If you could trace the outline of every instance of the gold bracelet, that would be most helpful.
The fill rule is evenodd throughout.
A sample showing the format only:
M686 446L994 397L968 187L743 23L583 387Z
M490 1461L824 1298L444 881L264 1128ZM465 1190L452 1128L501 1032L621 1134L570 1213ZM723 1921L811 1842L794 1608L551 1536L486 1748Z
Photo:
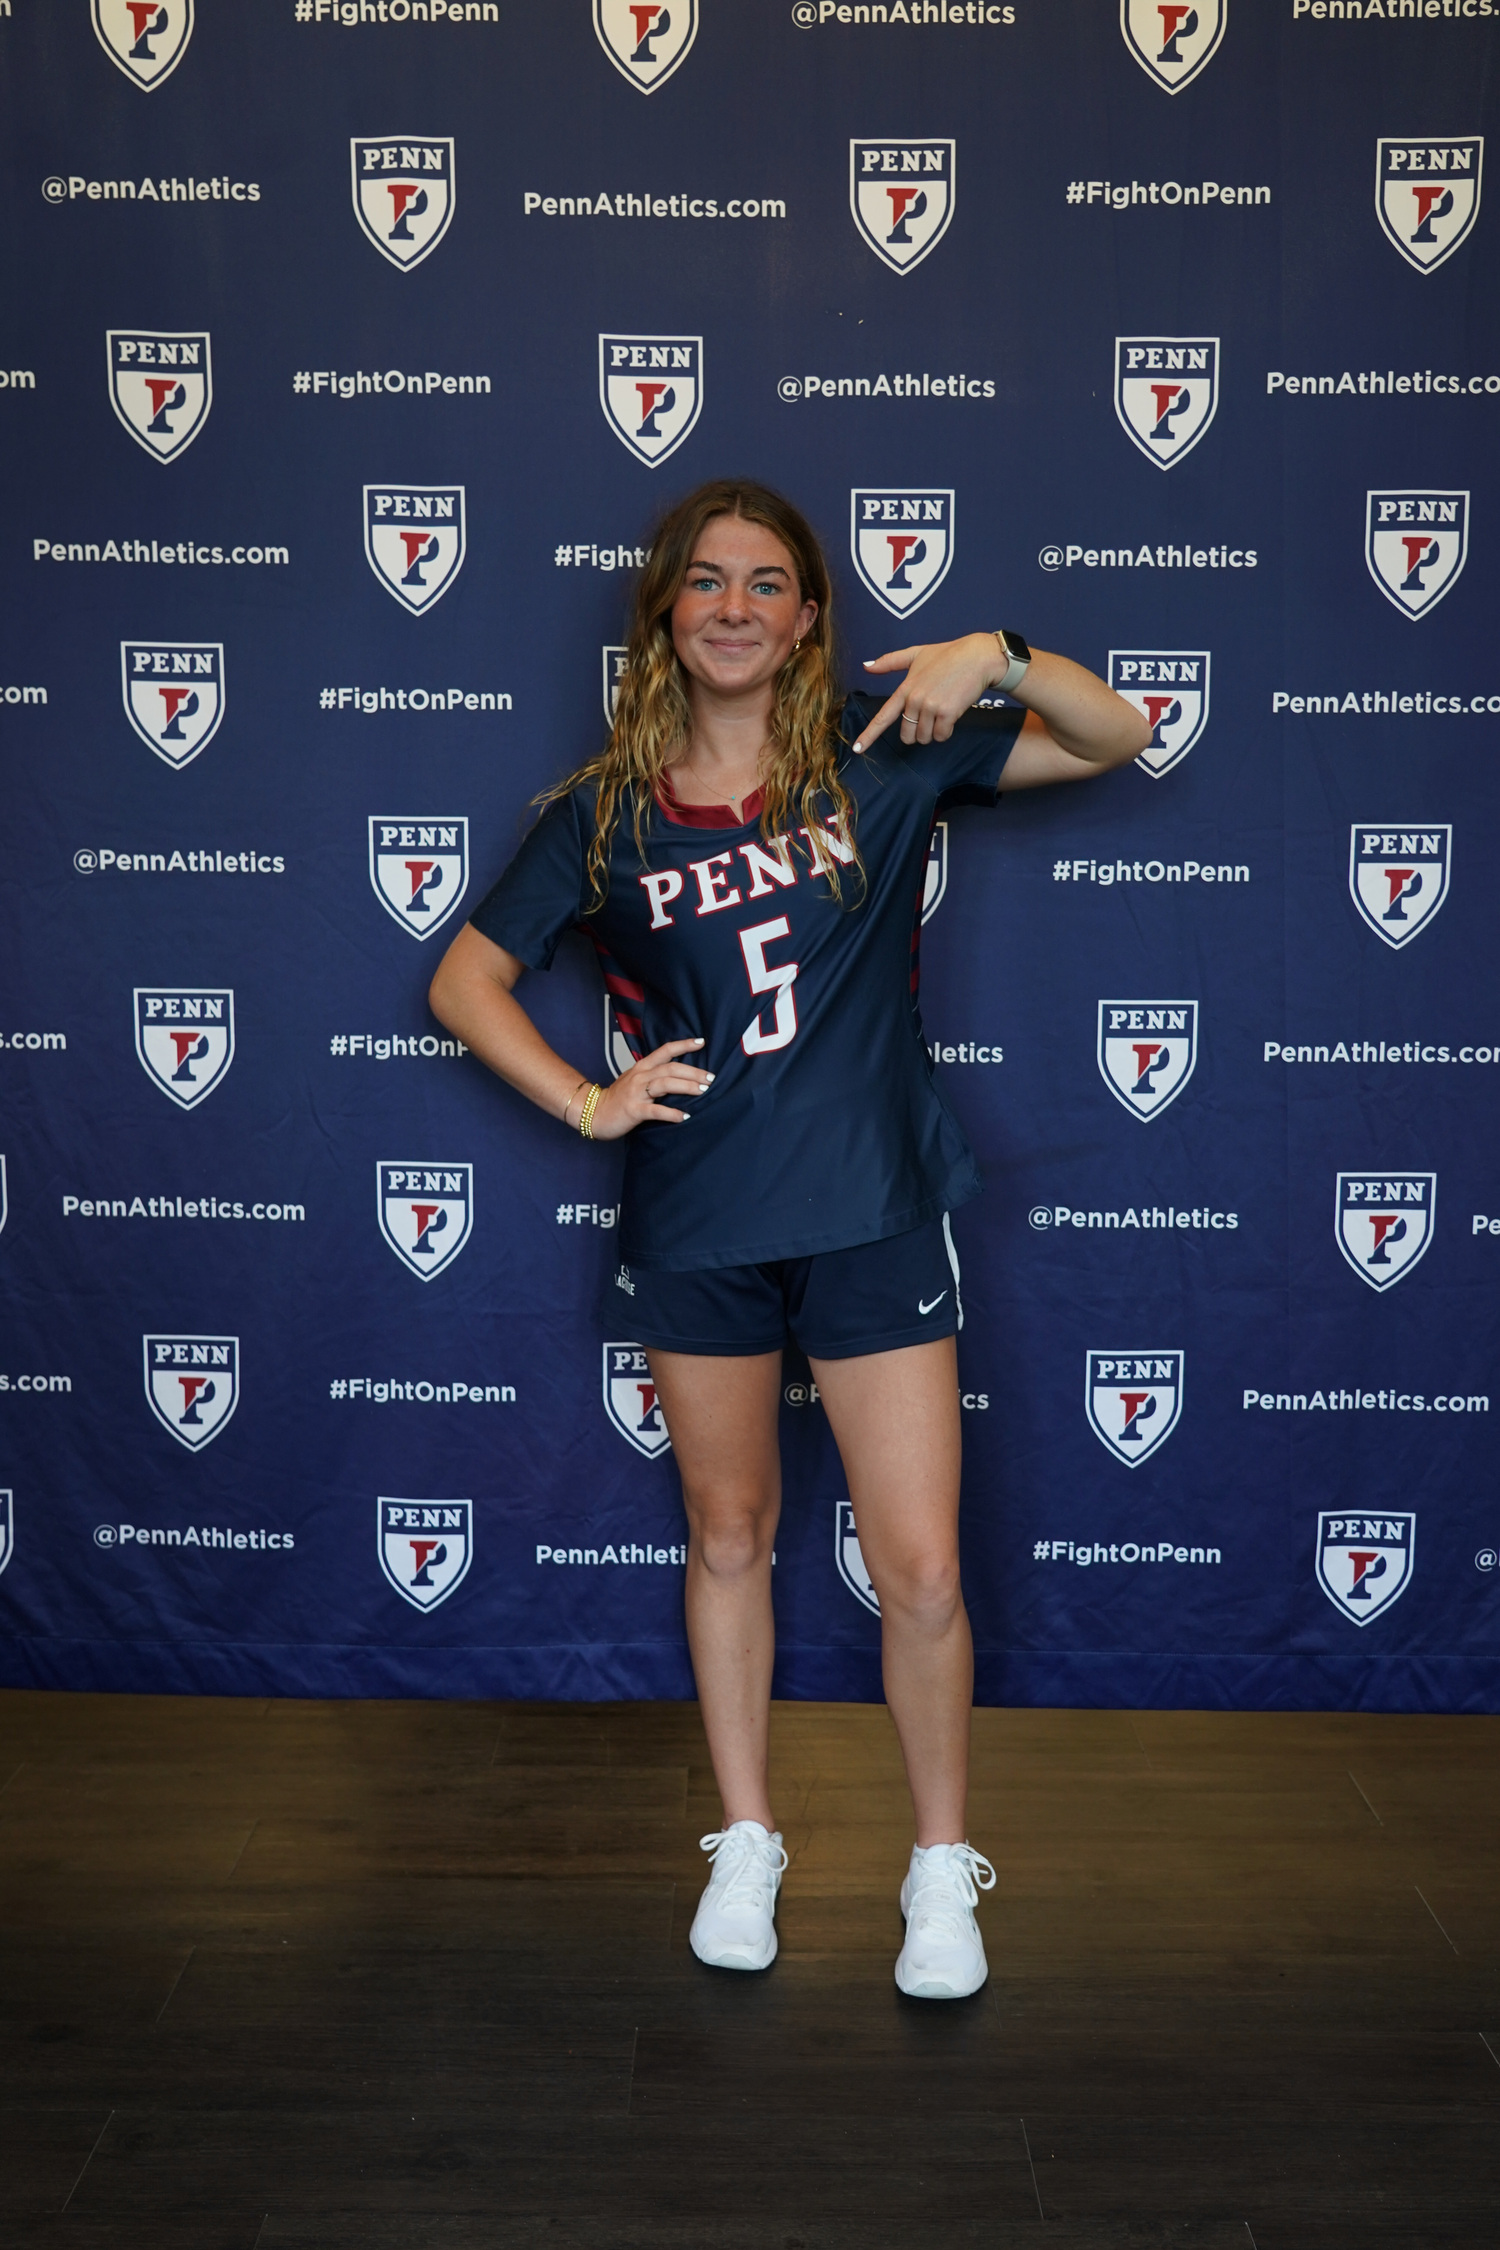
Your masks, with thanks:
M592 1123L598 1104L602 1098L602 1087L596 1083L592 1083L582 1109L578 1128L581 1136L587 1140L593 1140Z
M574 1098L592 1082L581 1076L567 1098L561 1116L563 1122L567 1122L567 1112Z

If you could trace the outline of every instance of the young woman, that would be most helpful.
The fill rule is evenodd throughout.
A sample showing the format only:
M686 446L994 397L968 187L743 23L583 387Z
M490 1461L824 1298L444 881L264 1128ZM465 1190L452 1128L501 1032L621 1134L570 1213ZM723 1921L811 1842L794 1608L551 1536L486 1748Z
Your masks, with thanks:
M673 1444L688 1522L687 1633L724 1818L690 1943L708 1965L764 1969L775 1955L774 1905L786 1859L769 1796L768 1743L773 1647L771 1556L780 1507L780 1356L789 1331L808 1356L847 1476L862 1552L880 1601L884 1683L914 1803L917 1839L900 1898L908 1923L895 1981L914 1997L961 1998L988 1975L973 1908L995 1872L965 1838L973 1647L959 1582L960 1415L955 1340L962 1316L948 1212L980 1189L974 1161L925 1051L915 992L915 946L932 823L947 805L1098 774L1139 754L1150 734L1139 715L1087 670L995 630L887 654L864 668L906 678L886 700L842 696L836 684L828 568L810 526L784 499L755 483L718 481L691 493L660 524L640 581L615 723L605 750L551 792L515 859L448 950L430 989L434 1013L501 1077L585 1138L629 1138L615 1282L648 1360ZM513 995L524 968L548 968L563 932L580 923L594 941L621 1030L640 1059L604 1088L550 1049ZM1025 708L973 709L996 687Z

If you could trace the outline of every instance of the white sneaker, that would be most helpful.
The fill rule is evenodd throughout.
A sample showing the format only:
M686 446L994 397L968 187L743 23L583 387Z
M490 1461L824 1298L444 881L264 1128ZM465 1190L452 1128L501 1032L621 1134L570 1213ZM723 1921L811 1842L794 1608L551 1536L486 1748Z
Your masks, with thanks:
M701 1838L700 1847L714 1860L711 1876L696 1913L689 1937L693 1953L708 1966L752 1972L768 1967L778 1951L773 1915L782 1875L788 1863L780 1832L769 1832L761 1823L745 1820Z
M909 1871L900 1891L900 1906L907 1923L905 1942L894 1971L897 1985L908 1996L933 1999L958 1999L978 1991L987 1979L988 1969L982 1939L973 1913L979 1890L993 1890L997 1877L990 1862L966 1843L913 1849Z

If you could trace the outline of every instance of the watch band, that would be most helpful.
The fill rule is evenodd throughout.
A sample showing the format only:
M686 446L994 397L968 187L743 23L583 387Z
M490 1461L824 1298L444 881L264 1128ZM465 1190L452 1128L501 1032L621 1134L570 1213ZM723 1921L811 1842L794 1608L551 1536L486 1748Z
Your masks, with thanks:
M1008 668L1002 678L993 685L993 692L1013 694L1031 663L1031 651L1022 636L1013 630L992 629L1008 662Z

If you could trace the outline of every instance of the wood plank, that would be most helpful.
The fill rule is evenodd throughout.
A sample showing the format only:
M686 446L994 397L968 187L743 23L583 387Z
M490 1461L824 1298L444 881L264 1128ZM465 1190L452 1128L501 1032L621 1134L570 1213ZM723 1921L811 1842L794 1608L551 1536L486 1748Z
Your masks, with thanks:
M880 1706L776 1706L772 1771L791 1858L780 1914L781 1958L763 1979L703 1971L685 1941L706 1868L696 1840L720 1818L695 1706L330 1703L0 1694L0 2235L18 2250L890 2250L1231 2250L1467 2250L1490 2238L1500 2193L1500 1805L1491 1786L1500 1722L1347 1714L979 1712L971 1832L1000 1875L980 1911L994 1973L975 2001L945 2008L904 2001L891 1982L912 1820L890 1717Z

